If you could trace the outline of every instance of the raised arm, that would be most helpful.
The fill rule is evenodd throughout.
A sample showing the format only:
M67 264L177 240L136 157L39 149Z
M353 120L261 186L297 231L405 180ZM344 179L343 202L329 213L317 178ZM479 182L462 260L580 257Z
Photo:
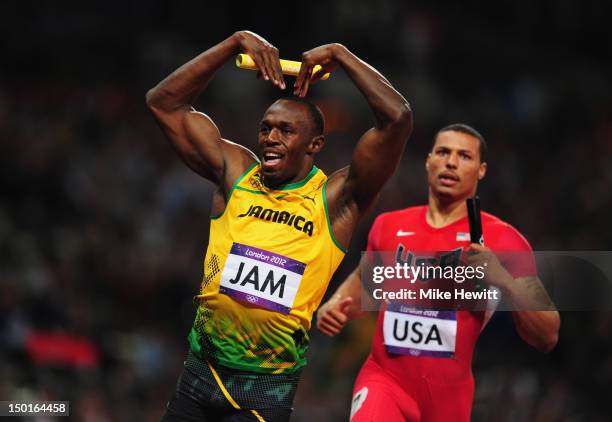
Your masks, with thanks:
M354 227L373 202L385 183L396 169L401 157L405 143L412 131L412 113L409 105L402 95L395 90L387 79L371 66L358 58L345 47L339 44L330 44L318 47L303 54L303 64L297 79L294 92L300 96L304 96L309 88L312 70L316 64L322 65L322 70L313 76L313 81L336 66L341 67L363 95L371 108L375 117L375 126L367 131L359 140L354 150L350 166L337 172L330 177L327 189L327 197L334 234L337 240L344 246L348 245Z
M195 110L192 105L222 65L237 54L243 52L251 55L258 66L264 79L268 80L280 88L285 88L279 62L278 50L260 36L248 31L240 31L204 52L176 70L148 92L146 96L147 105L177 152L187 165L197 173L219 185L224 192L228 192L236 179L256 158L250 151L241 146L221 138L219 129L208 116Z

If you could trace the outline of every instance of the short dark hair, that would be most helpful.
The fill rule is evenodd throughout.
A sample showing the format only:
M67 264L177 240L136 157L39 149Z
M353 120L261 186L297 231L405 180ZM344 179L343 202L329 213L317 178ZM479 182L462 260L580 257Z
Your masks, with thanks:
M485 163L487 152L487 144L484 138L477 130L470 126L466 124L460 123L453 123L442 128L437 132L433 139L431 148L432 150L439 133L450 131L454 131L466 134L474 137L479 140L479 147L480 161Z
M306 106L310 116L312 124L313 130L313 137L323 135L324 132L325 122L323 114L319 107L313 103L303 98L293 96L289 96L278 99L281 100L294 102Z

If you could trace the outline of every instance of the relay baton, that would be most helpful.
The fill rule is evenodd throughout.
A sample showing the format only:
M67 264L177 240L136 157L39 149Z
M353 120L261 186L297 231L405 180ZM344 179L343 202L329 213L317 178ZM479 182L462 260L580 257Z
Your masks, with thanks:
M283 75L298 76L302 62L280 59L281 70ZM242 69L255 70L259 70L255 62L249 55L245 54L239 54L236 58L236 66ZM312 73L314 74L321 69L321 65L315 65ZM329 72L323 75L320 79L323 80L327 80L330 76Z
M484 247L484 239L482 231L481 213L480 204L480 200L478 196L473 196L475 197L466 199L466 203L467 207L470 235L470 243L477 243ZM476 282L475 287L476 290L481 290L483 287L482 283Z
M484 247L484 239L482 231L480 200L478 196L473 196L475 197L466 199L466 202L468 214L470 235L470 239L471 243L477 243Z

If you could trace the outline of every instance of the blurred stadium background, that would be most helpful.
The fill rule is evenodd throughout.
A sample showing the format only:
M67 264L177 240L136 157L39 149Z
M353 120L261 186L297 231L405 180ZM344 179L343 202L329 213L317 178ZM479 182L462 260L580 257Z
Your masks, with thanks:
M191 299L198 289L207 236L212 185L189 172L171 149L145 108L144 92L185 61L239 29L251 29L279 47L282 58L299 59L300 53L322 43L341 42L384 73L412 104L416 126L397 173L388 184L374 212L355 235L350 252L330 285L333 290L356 264L372 220L379 212L424 203L427 191L423 160L436 129L451 122L469 123L481 131L490 144L489 173L480 189L483 208L510 222L528 238L535 250L608 250L612 242L612 57L609 50L611 6L606 2L516 0L512 2L467 1L462 3L347 0L298 4L253 2L239 7L231 2L107 1L93 6L85 2L4 2L0 4L0 177L0 400L70 400L73 421L158 421L175 384L187 348L186 337L195 311ZM612 414L612 314L604 312L563 313L560 343L552 354L541 355L519 341L508 314L499 312L481 337L473 365L477 384L473 421L608 421ZM340 421L348 418L352 381L368 351L373 319L356 321L337 339L328 339L313 329L309 360L295 404L294 421ZM229 64L220 71L197 107L213 116L224 136L253 148L259 117L280 92ZM367 105L341 71L314 87L311 95L327 115L328 143L317 164L328 173L347 164L356 138L373 122Z

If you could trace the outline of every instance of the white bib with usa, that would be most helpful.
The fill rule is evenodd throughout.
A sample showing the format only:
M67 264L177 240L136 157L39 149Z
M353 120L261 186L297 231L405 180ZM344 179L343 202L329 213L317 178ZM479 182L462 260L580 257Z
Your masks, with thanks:
M222 273L220 283L220 293L227 295L239 301L246 302L252 305L286 314L291 311L298 290L301 282L306 265L290 258L254 247L238 243L233 243Z
M454 358L457 330L457 316L456 311L441 311L416 309L400 304L390 303L384 313L383 332L384 342L386 350L389 354L446 358Z

